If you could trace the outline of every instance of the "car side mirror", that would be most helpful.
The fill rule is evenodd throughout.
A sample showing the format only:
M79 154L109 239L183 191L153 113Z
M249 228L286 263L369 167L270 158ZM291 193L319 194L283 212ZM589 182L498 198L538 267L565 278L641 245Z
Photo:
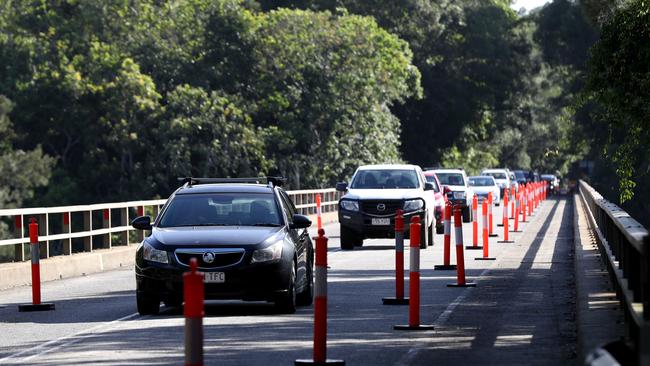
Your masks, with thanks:
M451 193L451 189L447 186L445 186L447 185L443 186L443 192L445 195L449 193L450 191Z
M336 190L339 191L343 192L347 191L348 185L348 183L346 182L338 182L336 185Z
M426 181L424 190L426 191L430 191L434 190L434 185L432 183L428 182L427 183Z
M299 229L308 228L312 223L310 219L307 216L298 214L294 214L292 218L292 223L290 224L290 228L293 229Z
M133 228L141 230L150 230L152 229L151 222L151 217L149 216L139 216L132 220L131 224Z

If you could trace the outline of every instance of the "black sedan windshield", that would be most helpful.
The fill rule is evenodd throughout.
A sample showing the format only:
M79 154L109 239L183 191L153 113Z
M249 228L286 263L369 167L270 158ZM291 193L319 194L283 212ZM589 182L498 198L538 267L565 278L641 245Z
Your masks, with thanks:
M243 193L214 193L207 194L176 195L164 212L159 227L200 226L279 226L282 222L273 194Z

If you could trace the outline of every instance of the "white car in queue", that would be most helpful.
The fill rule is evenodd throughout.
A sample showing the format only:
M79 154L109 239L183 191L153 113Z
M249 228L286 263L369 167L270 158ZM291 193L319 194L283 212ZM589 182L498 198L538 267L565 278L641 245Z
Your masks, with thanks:
M492 193L493 201L498 205L501 199L500 188L497 184L493 176L486 175L488 176L470 176L468 180L469 180L469 184L473 189L474 193L477 195L479 203L487 199L490 192Z
M500 190L500 197L504 195L506 188L511 189L511 184L509 172L505 169L485 169L481 172L480 176L492 176L495 180ZM500 205L500 200L496 201L496 205Z

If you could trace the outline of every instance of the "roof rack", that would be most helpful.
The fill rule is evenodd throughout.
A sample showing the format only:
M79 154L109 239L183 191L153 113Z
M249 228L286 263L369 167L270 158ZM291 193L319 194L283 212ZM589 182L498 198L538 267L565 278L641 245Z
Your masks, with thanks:
M269 176L264 177L235 178L210 178L188 177L179 177L178 180L189 187L193 185L203 184L226 183L239 183L258 184L262 184L266 183L270 186L282 186L286 181L285 177Z

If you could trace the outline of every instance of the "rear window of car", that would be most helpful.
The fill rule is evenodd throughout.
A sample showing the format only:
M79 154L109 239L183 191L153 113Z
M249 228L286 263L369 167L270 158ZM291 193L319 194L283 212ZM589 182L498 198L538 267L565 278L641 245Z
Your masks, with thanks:
M507 179L507 177L505 173L501 172L484 172L484 173L480 175L488 175L493 177L496 179Z
M357 189L414 189L419 187L418 177L415 170L383 169L369 170L359 170L355 175L350 188Z
M280 226L282 222L273 194L267 193L213 193L205 194L176 195L165 210L160 221L159 227L206 226Z
M467 180L469 180L469 184L472 186L494 186L495 184L494 179L489 178L485 177L471 177Z
M463 179L463 175L459 173L450 173L436 172L436 175L442 185L449 185L460 186L465 185L465 183Z
M526 179L526 176L524 172L522 171L516 171L514 172L516 177L518 178L516 179Z

